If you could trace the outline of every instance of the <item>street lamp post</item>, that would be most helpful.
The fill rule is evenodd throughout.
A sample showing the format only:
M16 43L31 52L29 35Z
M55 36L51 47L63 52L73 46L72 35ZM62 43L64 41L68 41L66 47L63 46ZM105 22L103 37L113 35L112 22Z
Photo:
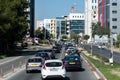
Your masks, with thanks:
M113 40L112 27L112 0L110 0L110 38L111 48L111 52L109 60L109 62L111 65L112 67L113 65Z

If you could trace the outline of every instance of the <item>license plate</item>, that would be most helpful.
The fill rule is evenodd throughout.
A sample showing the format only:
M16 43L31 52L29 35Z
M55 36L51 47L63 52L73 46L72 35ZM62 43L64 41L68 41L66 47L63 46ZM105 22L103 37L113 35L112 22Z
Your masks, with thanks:
M50 69L50 71L57 71L59 70L55 68L51 68L53 69Z
M38 64L32 64L32 66L38 66Z
M75 64L75 62L69 62L69 64Z

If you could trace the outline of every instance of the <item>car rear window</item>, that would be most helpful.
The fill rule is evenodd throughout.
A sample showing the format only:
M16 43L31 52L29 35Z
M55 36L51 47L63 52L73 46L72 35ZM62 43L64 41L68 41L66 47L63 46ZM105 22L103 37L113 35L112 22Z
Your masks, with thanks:
M36 56L47 57L49 57L47 53L38 53L40 54L36 54Z
M81 59L78 57L65 57L65 60L70 60L68 61L74 60L75 61L79 61Z
M29 64L31 62L42 62L42 59L38 58L34 58L36 59L30 59L28 60Z
M49 67L58 67L62 66L62 63L60 62L49 62L51 63L46 63L46 66Z

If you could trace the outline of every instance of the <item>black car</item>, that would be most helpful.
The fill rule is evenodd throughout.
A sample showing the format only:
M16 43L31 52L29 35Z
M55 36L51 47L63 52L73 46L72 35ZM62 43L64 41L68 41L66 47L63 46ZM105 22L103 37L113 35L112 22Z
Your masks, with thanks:
M61 50L59 46L53 46L53 48L52 48L55 52L56 53L60 53L60 49Z
M63 60L65 67L67 70L72 69L81 69L82 67L82 60L80 56L76 55L67 55L69 56L65 56Z
M55 51L54 50L50 48L51 49L44 49L37 51L40 52L47 52L53 60L54 58L55 60Z
M46 60L51 59L50 55L46 52L37 52L39 53L35 54L35 57L41 57Z

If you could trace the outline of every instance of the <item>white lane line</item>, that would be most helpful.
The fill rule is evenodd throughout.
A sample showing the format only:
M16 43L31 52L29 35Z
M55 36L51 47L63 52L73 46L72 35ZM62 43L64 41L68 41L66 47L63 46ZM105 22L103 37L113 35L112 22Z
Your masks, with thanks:
M94 74L98 80L100 79L100 77L97 73L96 71L93 71Z

